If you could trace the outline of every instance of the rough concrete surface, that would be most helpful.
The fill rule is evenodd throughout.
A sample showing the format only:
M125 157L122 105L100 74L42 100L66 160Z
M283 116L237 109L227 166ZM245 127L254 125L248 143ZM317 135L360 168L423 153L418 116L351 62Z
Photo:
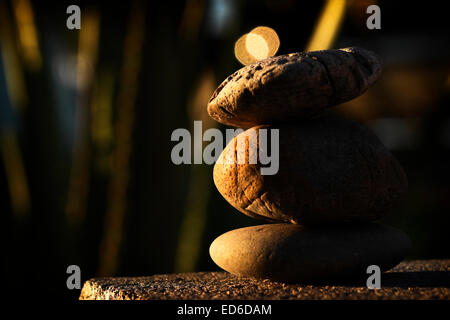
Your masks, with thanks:
M142 277L97 278L86 281L81 291L80 300L140 300L163 299L263 299L342 299L346 300L365 299L441 299L450 300L450 259L446 260L420 260L403 262L388 272L383 274L381 278L381 290L370 290L366 288L365 279L359 280L343 281L309 284L287 284L265 280L258 280L235 276L225 272L206 272L175 274L165 274Z

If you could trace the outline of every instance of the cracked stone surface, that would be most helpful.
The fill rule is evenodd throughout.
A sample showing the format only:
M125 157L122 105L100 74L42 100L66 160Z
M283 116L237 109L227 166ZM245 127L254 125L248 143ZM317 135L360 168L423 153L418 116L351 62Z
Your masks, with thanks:
M276 282L235 276L225 272L207 272L155 275L147 277L98 278L85 281L79 300L103 300L107 299L118 300L183 299L301 299L337 299L341 300L370 299L404 300L417 299L450 299L450 259L445 260L420 260L403 262L388 272L382 274L381 281L382 288L377 290L366 289L365 280L352 280L337 282L329 282L310 284L287 284Z
M349 48L287 54L273 57L256 62L237 71L226 79L215 91L208 104L208 112L213 119L224 124L245 128L260 124L270 124L280 122L290 122L315 115L327 108L352 99L360 95L378 79L381 73L382 63L381 58L369 51L361 48Z

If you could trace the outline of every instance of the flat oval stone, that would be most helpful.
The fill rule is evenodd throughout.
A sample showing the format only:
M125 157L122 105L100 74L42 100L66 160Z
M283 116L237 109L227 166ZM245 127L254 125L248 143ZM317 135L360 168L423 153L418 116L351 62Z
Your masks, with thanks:
M237 209L249 216L275 221L307 225L356 221L372 221L381 218L392 207L407 189L407 178L401 166L389 151L369 129L353 121L333 116L327 116L307 121L298 125L272 125L258 126L245 131L233 139L223 151L214 167L213 176L215 185L224 198ZM252 164L250 159L260 151L259 140L259 129L268 129L267 138L271 136L270 129L279 129L279 169L275 175L263 175L261 171L262 165L258 163ZM249 134L249 130L256 130L256 139ZM246 134L249 147L246 143Z
M382 271L388 270L396 265L404 259L411 245L408 236L399 230L391 227L370 223L359 225L343 225L336 227L325 227L309 229L301 226L289 224L270 224L236 229L223 234L214 240L210 247L210 255L212 259L218 266L232 274L285 282L305 282L317 280L350 277L367 276L366 271L369 265L378 265Z
M268 58L244 67L227 78L214 92L208 104L208 113L212 118L221 123L228 125L247 128L260 124L270 124L278 122L294 121L303 118L307 118L320 112L326 108L352 99L360 95L380 77L382 66L381 59L376 54L361 48L353 47L349 48L307 52L300 52Z

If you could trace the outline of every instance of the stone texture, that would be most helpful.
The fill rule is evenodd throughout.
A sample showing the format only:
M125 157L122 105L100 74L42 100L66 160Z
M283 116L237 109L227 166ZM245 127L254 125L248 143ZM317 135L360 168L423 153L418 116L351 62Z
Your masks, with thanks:
M241 300L257 299L324 300L350 300L363 299L384 300L450 299L450 260L417 260L402 263L386 273L382 274L382 288L378 290L370 290L366 288L366 279L339 281L333 281L311 284L288 284L266 280L262 281L250 278L236 276L226 272L208 272L154 275L147 277L109 278L101 278L91 279L85 282L80 296L80 300L103 300L107 299L118 300L155 300L164 299L177 300L206 299Z
M215 165L213 175L215 185L224 198L237 209L249 216L275 221L281 221L307 225L311 224L332 223L347 221L371 221L381 218L397 201L407 189L407 178L399 163L370 130L356 122L333 116L324 116L295 125L259 126L254 128L258 134L258 129L279 129L279 172L274 175L261 175L261 163L253 164L249 163L253 154L259 152L259 133L257 139L248 139L248 148L245 143L246 139L242 138L248 131L242 133L229 143L222 153ZM238 164L238 158L246 159L245 164Z
M210 256L217 265L227 271L236 275L287 282L300 282L325 279L333 279L347 277L356 277L366 274L366 270L369 265L378 265L383 272L393 267L405 258L411 245L408 236L399 230L381 225L369 223L370 224L345 225L329 227L310 228L289 224L269 224L236 229L223 234L214 240L210 247Z
M381 73L382 65L381 59L373 53L364 49L352 47L343 49L293 53L265 59L240 69L226 79L215 91L208 104L208 112L213 119L224 124L246 128L261 124L271 124L275 122L295 121L302 118L307 118L318 113L326 108L352 99L360 95L377 80Z

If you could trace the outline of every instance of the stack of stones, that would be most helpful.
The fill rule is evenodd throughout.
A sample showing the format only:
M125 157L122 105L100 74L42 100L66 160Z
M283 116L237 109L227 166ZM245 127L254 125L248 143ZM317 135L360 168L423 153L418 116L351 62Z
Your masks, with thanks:
M378 265L382 271L390 269L404 259L410 247L409 237L399 230L372 222L383 217L407 189L407 177L396 159L369 129L355 122L323 113L325 109L359 96L379 78L382 65L380 58L372 52L359 48L353 48L289 54L269 58L244 67L227 78L214 93L208 105L208 114L220 123L243 128L279 129L279 171L273 175L261 175L261 164L239 164L236 160L238 152L257 152L259 140L242 151L235 151L239 135L233 139L223 151L214 167L214 181L218 190L233 207L250 217L266 219L272 223L233 230L219 236L210 246L210 254L216 265L233 274L285 282L300 282L365 275L369 265Z

